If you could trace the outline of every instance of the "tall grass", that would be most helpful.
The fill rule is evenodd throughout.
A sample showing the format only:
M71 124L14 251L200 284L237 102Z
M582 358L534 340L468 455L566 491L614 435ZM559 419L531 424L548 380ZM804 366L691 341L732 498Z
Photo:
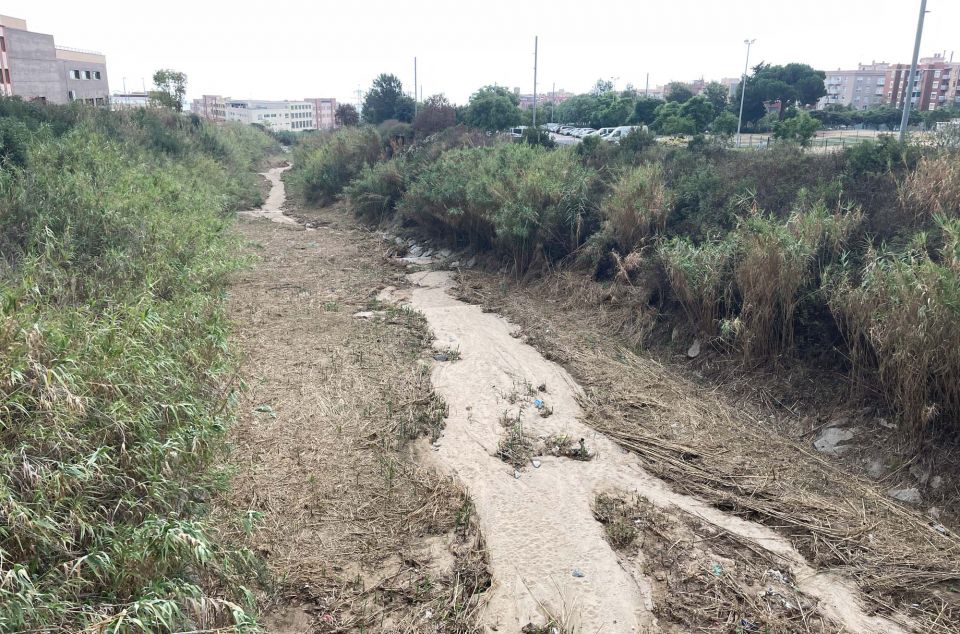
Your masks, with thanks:
M600 212L604 225L603 229L617 245L622 253L628 253L655 235L664 231L671 208L671 195L665 184L662 167L658 164L650 163L624 169L614 181L610 192L603 200L600 206Z
M0 553L0 631L48 631L161 632L229 626L252 631L250 580L253 562L251 554L219 543L204 518L206 499L226 481L218 462L229 417L227 331L221 298L226 277L238 264L224 211L246 203L258 179L248 171L271 142L251 129L199 126L187 119L146 112L133 115L94 113L60 132L41 126L28 138L24 165L0 168Z
M717 333L722 319L732 310L733 292L733 262L735 254L735 246L731 241L714 240L695 245L689 238L678 236L660 243L657 248L657 255L666 273L669 284L684 311L689 322L703 335L713 335Z
M348 184L362 172L365 167L374 165L381 157L381 139L376 130L370 127L345 127L333 132L305 137L295 149L293 167L286 178L292 193L309 203L324 205L333 203Z
M931 252L926 234L920 234L902 251L870 248L861 271L849 265L835 269L828 279L831 307L848 336L858 378L875 381L890 405L900 412L913 438L918 440L926 436L931 424L939 423L941 430L955 435L960 429L960 277L960 219L936 216L938 250Z
M546 149L522 144L503 144L490 147L452 150L444 153L432 164L423 170L407 191L398 209L404 217L420 223L457 243L494 250L508 261L516 272L524 272L535 262L556 261L574 252L594 229L596 213L590 194L597 173L580 165L572 151Z

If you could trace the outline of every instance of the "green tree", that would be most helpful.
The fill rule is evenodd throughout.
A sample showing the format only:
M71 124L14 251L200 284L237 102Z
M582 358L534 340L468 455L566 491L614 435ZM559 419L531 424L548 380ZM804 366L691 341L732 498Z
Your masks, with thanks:
M342 103L337 106L335 113L335 122L339 127L355 126L359 124L359 115L355 106L351 104Z
M819 128L821 123L802 110L795 116L775 123L773 131L774 138L779 140L799 143L803 147L807 147Z
M600 95L613 91L613 82L609 80L598 79L591 90L591 94L599 96Z
M695 134L697 131L697 124L695 120L690 117L681 115L682 104L672 101L661 104L656 110L656 116L652 127L661 134L668 135L674 135Z
M724 111L714 119L710 126L711 132L716 135L729 137L736 133L738 122L738 117L732 113Z
M187 77L184 73L170 69L160 69L153 74L154 90L150 92L149 99L154 105L171 109L177 112L182 112L184 99L186 92Z
M709 82L704 88L702 94L711 104L714 110L714 117L718 116L727 108L729 101L728 99L729 91L727 87L717 82Z
M428 98L420 108L413 122L414 135L418 138L423 138L456 124L456 111L447 98L441 93Z
M474 93L470 99L463 120L470 126L490 131L502 130L519 124L521 117L517 96L503 87L493 86L486 86Z
M633 113L630 119L630 124L652 124L656 117L655 112L657 108L665 102L659 99L641 96L635 101Z
M714 107L708 99L702 95L697 95L686 101L680 106L679 115L684 118L694 121L696 132L704 132L715 117Z
M402 83L395 75L383 73L374 80L370 89L365 96L362 111L362 119L368 123L378 124L390 119L394 119L408 123L412 121L414 110L414 103L412 98L404 94Z
M688 85L682 82L670 82L665 89L665 97L667 101L672 102L684 103L685 102L694 96L692 91Z
M806 64L793 63L783 66L760 64L755 67L751 76L747 77L744 102L744 121L756 122L766 115L765 102L780 101L782 105L781 119L790 105L798 105L813 106L826 92L824 83L825 73L814 69ZM733 102L738 103L741 98L741 91L745 89L740 85Z

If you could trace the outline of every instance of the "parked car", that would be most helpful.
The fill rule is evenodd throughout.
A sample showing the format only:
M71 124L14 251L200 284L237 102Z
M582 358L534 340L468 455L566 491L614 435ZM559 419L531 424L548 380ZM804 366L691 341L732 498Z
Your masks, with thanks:
M571 135L572 132L575 128L571 126L561 126L558 132L563 135Z
M618 126L602 137L604 140L616 143L635 129L645 129L647 126Z
M523 131L529 126L518 126L510 129L509 132L510 136L514 138L521 138L523 135Z

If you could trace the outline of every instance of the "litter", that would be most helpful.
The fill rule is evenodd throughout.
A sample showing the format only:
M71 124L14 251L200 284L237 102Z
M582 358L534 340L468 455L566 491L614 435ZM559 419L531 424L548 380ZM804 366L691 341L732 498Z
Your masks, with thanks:
M534 402L534 406L538 409L542 409L544 406L544 401L541 399L535 399Z
M712 569L713 574L718 577L722 576L723 572L723 568L721 564L717 563L714 563Z
M581 578L585 577L585 573L583 573L580 569L576 568L574 568L572 572L572 576L577 578Z
M434 360L442 362L445 362L449 360L449 356L447 354L443 353L438 353L433 356Z

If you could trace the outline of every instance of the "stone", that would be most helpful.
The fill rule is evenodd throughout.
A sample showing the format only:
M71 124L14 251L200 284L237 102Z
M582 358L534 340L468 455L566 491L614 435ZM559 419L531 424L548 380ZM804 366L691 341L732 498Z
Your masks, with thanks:
M452 254L451 250L446 249L442 249L437 253L438 257L445 259L450 257Z
M701 345L699 339L695 339L692 344L689 348L687 352L687 356L692 359L698 357L701 351Z
M476 264L476 257L472 257L467 261L466 266L468 268L473 268Z
M943 477L939 475L936 475L929 479L929 486L935 490L939 490L943 485Z
M867 462L865 469L868 475L874 479L878 479L882 477L886 474L887 470L886 466L882 460L878 459L872 459Z
M415 245L409 248L409 255L413 257L420 257L424 252L423 248L418 245Z
M853 430L834 427L828 427L822 431L819 437L814 443L814 448L823 453L833 456L839 456L850 448L842 444L854 438L855 434Z
M918 504L922 502L922 498L919 490L915 487L906 487L908 488L890 489L887 493L887 495L892 498L907 503L914 504Z

